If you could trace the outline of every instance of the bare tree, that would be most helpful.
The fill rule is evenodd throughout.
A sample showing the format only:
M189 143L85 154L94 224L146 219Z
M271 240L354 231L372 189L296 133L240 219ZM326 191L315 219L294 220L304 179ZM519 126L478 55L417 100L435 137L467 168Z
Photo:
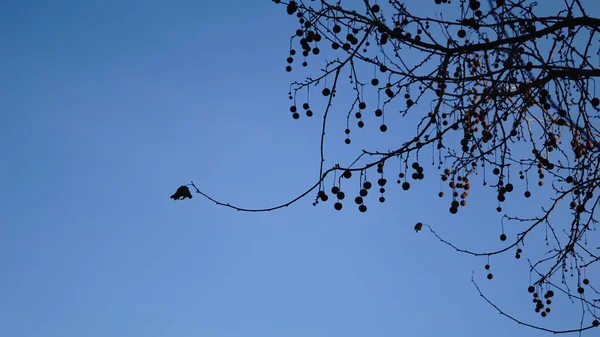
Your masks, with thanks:
M482 185L494 190L503 220L527 224L511 241L503 232L499 238L507 243L503 249L486 252L476 252L458 247L438 235L430 226L417 223L414 230L427 226L440 241L465 254L487 257L512 252L518 260L523 252L525 241L537 227L544 227L550 251L541 258L530 260L531 284L528 289L533 297L535 312L547 317L555 293L582 304L582 320L577 328L557 331L525 323L504 312L484 296L474 281L479 293L500 313L518 323L554 333L580 332L600 326L600 294L587 277L600 258L600 242L594 242L591 233L597 226L595 211L600 199L600 156L598 123L600 99L594 95L596 78L600 76L600 19L589 15L581 0L553 0L555 14L542 16L536 2L525 0L427 0L439 5L440 14L420 16L401 1L392 0L383 4L368 0L356 1L349 5L324 1L275 1L298 21L298 28L291 39L287 71L294 71L299 58L305 68L313 58L323 63L318 76L292 83L290 93L292 118L317 115L308 103L309 92L325 100L319 114L322 120L320 176L312 187L289 202L268 209L246 209L215 200L191 183L197 192L215 203L241 211L258 212L276 210L290 205L314 192L316 204L334 198L333 207L340 211L347 200L341 182L358 177L362 187L353 201L361 212L368 211L364 201L373 184L364 177L368 171L377 171L380 203L385 201L384 195L391 169L383 169L390 159L400 160L403 168L393 173L402 189L406 190L425 177L419 154L428 149L435 154L434 166L450 193L449 212L455 214L466 205L474 175L482 176ZM386 114L400 114L403 119L414 121L411 134L398 134L404 138L401 145L386 151L362 151L350 165L326 168L324 156L325 131L333 102L344 90L352 93L346 105L345 143L351 144L352 129L364 127L367 119L376 120L381 133L389 130L385 122ZM503 214L502 204L506 198L531 198L530 180L550 191L552 199L540 201L540 206L529 218ZM570 215L570 222L555 221L555 213L565 209ZM333 59L324 61L320 48L326 48ZM324 178L335 175L333 186L327 186ZM517 187L523 187L523 194L516 195Z

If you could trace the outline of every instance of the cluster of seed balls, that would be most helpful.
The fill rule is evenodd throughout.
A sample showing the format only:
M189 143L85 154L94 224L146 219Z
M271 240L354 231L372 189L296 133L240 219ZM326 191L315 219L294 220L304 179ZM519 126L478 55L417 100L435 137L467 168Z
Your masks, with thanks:
M448 185L453 191L452 195L453 199L450 206L449 211L452 214L456 214L458 211L458 207L461 206L463 207L467 205L466 200L470 187L469 178L461 176L457 176L456 179L458 183L453 180L448 183ZM441 176L441 181L447 181L451 172L449 169L445 169L443 174ZM443 197L445 192L439 192L439 197ZM462 193L459 194L458 189L463 189ZM460 196L461 201L460 202L456 199Z
M366 109L367 105L365 102L359 102L358 106L359 110L359 111L355 113L355 118L358 120L357 125L359 128L363 128L365 125L363 119L362 120L363 115L363 111ZM383 115L383 110L379 108L377 108L373 114L377 117L382 117ZM345 141L346 145L351 143L349 136L351 130L347 128L344 133L348 136L347 137ZM379 128L381 132L386 132L388 128L386 124L382 123ZM376 78L373 80L377 80Z
M313 115L312 109L311 111L309 103L303 103L302 107L305 111L306 116L308 117L312 117ZM292 118L295 119L299 119L300 115L298 112L298 109L296 105L292 105L290 108L290 112L292 112Z
M494 276L493 275L490 271L491 267L489 264L487 264L483 267L488 271L487 278L487 279L492 280Z
M550 304L551 306L552 302L551 298L554 296L554 292L551 290L547 290L543 296L544 300L540 299L539 295L534 286L528 286L528 292L532 294L533 300L534 305L535 303L535 312L540 313L541 317L546 317L551 311ZM592 323L593 326L596 327L600 326L600 321L596 318ZM583 287L579 286L577 291L580 295L584 294L585 290ZM586 278L581 282L585 285L589 285L589 280Z
M551 298L554 296L554 292L551 290L546 291L544 295L545 302L539 298L539 294L535 290L535 286L528 286L528 292L532 294L533 300L534 305L535 303L535 312L540 314L542 317L546 317L551 311L550 306L552 302Z
M287 6L287 13L292 16L295 12L300 24L304 27L301 29L297 29L295 35L301 38L300 43L303 50L302 55L306 58L312 50L313 55L318 55L321 50L317 47L311 47L310 43L321 41L322 37L319 33L309 29L313 26L310 21L306 21L303 17L303 13L298 11L298 4L294 1L290 1ZM292 69L291 65L294 61L294 57L297 53L293 48L290 52L290 55L287 59L286 71L291 73ZM305 68L308 64L305 60L301 65ZM276 3L281 3L277 0L272 0Z
M364 198L367 197L374 184L369 181L365 180L362 184L358 194L353 201L358 205L358 210L361 212L367 212L367 207L364 203ZM384 194L386 191L385 187L387 183L387 179L383 175L383 163L377 163L377 173L381 175L377 182L380 195L378 200L381 204L386 201ZM334 208L339 211L343 208L342 200L344 200L346 195L339 186L334 185L331 189L331 193L336 196L337 200L334 204ZM415 171L412 175L413 179L418 180L424 179L424 171L422 166L415 162L411 165ZM401 172L397 181L398 184L401 184L403 190L407 190L410 189L410 183L407 181L401 182L405 178L405 174ZM325 202L330 198L324 190L320 190L317 194L317 197L313 205L317 204L319 200ZM348 170L345 170L342 175L343 178L348 179L352 178L352 171Z
M305 57L308 57L311 51L314 55L320 54L320 50L317 46L311 47L310 43L322 41L322 37L317 31L310 30L313 26L312 21L306 21L303 16L303 13L298 11L298 7L295 1L290 1L287 7L287 13L292 16L295 12L302 28L296 30L295 36L300 38L300 44L303 50L301 54ZM332 49L336 50L341 48L349 52L353 45L358 45L359 40L356 36L360 31L359 29L353 28L351 33L346 34L346 41L341 45L335 41L331 45ZM287 60L286 72L292 72L292 67L291 65L294 61L293 55L296 55L296 51L292 49ZM342 27L336 23L332 29L333 33L337 34L342 31ZM371 10L376 13L380 11L379 5L372 5ZM305 67L309 64L304 60L301 66ZM366 46L370 45L367 41ZM277 3L280 1L274 1Z
M292 118L295 119L299 119L300 115L298 111L298 108L294 102L293 106L292 104L289 109L292 114ZM314 114L310 107L309 103L307 102L306 102L302 104L302 107L305 111L306 116L311 118ZM332 90L328 88L324 88L322 91L322 96L327 96L331 95L335 98L335 92L332 92ZM295 99L294 98L290 91L289 95L289 99L291 100ZM349 134L349 129L347 133L345 134Z

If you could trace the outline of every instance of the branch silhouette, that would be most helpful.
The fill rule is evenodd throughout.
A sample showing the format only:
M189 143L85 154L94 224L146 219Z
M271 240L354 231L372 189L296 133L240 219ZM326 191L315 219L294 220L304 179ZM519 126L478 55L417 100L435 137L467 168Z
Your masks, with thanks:
M478 293L502 315L519 324L553 333L583 332L599 325L600 294L588 277L598 270L599 253L594 251L598 245L596 209L600 201L600 100L595 93L596 78L600 78L600 18L588 14L580 0L564 0L551 16L540 16L537 2L529 0L428 0L441 8L437 15L421 16L405 2L392 0L384 4L367 0L351 5L326 1L275 1L297 22L298 27L291 37L286 72L316 70L318 74L292 83L289 91L291 117L295 119L321 116L319 175L312 186L288 201L266 208L246 208L215 199L191 182L195 192L217 205L244 212L267 212L285 208L311 195L315 197L313 204L326 203L331 197L334 209L340 211L347 202L346 194L358 192L353 200L360 212L368 211L365 201L376 182L380 193L379 202L383 202L390 177L405 191L419 184L429 172L420 155L426 148L434 153L433 170L445 187L438 195L450 199L448 211L454 215L468 205L475 177L482 177L481 186L492 190L496 197L496 212L501 214L503 248L478 252L463 248L441 237L432 226L418 222L413 229L418 232L426 225L434 237L460 253L487 258L511 252L519 259L525 252L525 240L545 243L549 250L530 263L530 276L534 278L528 288L534 299L536 313L544 317L551 313L550 306L554 291L582 304L582 319L578 329L553 330L525 323L502 311L487 298L472 278ZM378 126L375 132L392 132L385 116L396 115L406 122L393 132L400 142L372 150L363 148L348 165L336 164L326 169L326 145L332 138L325 133L333 114L339 114L339 108L332 109L333 103L341 100L346 107L343 143L350 144L355 131L366 128L366 121ZM533 195L530 184L536 184L549 198L539 198L539 206L526 216L514 216L502 207L508 198L530 199ZM343 181L358 179L359 191L343 190ZM526 225L509 236L504 231L505 223ZM388 168L388 160L400 160L400 170ZM311 99L324 107L313 110L308 94L317 92ZM324 179L333 173L335 177L333 186L328 186ZM365 173L376 171L376 181L368 181ZM559 213L569 213L568 222L560 218Z

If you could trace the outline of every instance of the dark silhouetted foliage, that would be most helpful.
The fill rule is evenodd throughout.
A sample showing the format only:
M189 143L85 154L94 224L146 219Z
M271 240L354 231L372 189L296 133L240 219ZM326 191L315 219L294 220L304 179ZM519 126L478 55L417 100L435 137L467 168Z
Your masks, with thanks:
M335 210L368 212L367 203L374 194L379 202L385 202L384 194L395 181L402 190L418 188L421 179L439 179L444 187L438 196L449 199L446 211L457 215L477 192L470 189L476 184L492 189L496 205L490 210L501 213L503 227L499 237L504 247L495 251L477 252L460 248L439 236L430 226L419 222L413 228L417 232L426 226L442 242L462 253L487 258L509 252L519 260L524 253L526 239L547 244L548 252L541 257L529 259L531 283L524 288L533 296L535 312L544 317L551 315L552 298L560 295L581 303L583 317L578 327L559 331L525 323L504 312L486 298L473 280L478 291L498 312L518 323L554 333L579 332L599 326L600 297L590 277L600 258L595 211L600 201L599 99L595 79L600 77L600 19L587 12L581 0L548 1L510 0L426 0L438 5L439 13L417 14L418 2L412 10L404 1L363 1L331 2L323 1L276 1L298 24L292 35L285 71L292 72L311 66L313 75L292 84L289 94L292 118L318 117L322 123L320 176L313 186L293 200L272 208L246 209L217 201L197 189L203 196L218 204L238 210L254 212L271 211L285 207L316 191L314 205L328 201ZM394 133L399 129L388 116L395 116L404 122L395 142L382 147L386 150L362 150L350 165L325 168L324 151L325 130L331 118L333 102L340 98L335 114L344 108L343 143L350 144L355 128ZM533 199L540 204L527 216L508 215L503 208L507 199L531 198L537 194L550 196ZM516 233L504 234L504 226L511 222L519 225ZM355 184L342 184L347 180L358 180L360 189L354 191ZM328 187L324 178L335 175L335 183ZM494 279L488 262L486 269L487 279ZM568 215L567 222L555 215L560 212ZM390 160L399 161L402 165L385 165ZM367 182L366 172L377 179Z

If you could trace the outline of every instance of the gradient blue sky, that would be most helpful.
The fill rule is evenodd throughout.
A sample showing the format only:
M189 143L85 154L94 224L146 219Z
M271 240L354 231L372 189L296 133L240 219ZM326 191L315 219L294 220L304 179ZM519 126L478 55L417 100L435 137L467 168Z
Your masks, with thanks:
M371 199L368 213L360 214L350 202L342 213L334 211L331 202L313 208L311 197L278 212L263 214L240 213L216 206L197 196L192 201L174 202L168 198L177 186L192 180L214 197L247 207L266 207L288 200L311 185L318 174L319 118L291 120L287 95L289 81L302 78L284 71L290 35L297 29L295 20L285 15L285 8L265 0L205 1L45 1L7 0L0 2L0 140L2 191L0 198L0 337L205 336L209 337L452 336L547 336L517 325L500 316L480 298L470 282L472 270L485 293L500 306L525 321L557 328L577 327L580 308L558 298L549 319L537 316L526 290L529 280L525 260L515 262L511 254L491 261L494 281L485 281L484 260L457 254L424 231L416 235L412 228L417 220L433 225L442 234L469 248L499 247L500 224L491 192L478 189L480 197L454 217L447 213L449 199L438 200L439 183L428 166L431 179L407 192L392 187L383 206ZM343 147L343 126L332 128L328 150L343 157L362 147ZM507 201L515 212L531 210L541 199ZM422 10L437 10L432 1L411 2Z

